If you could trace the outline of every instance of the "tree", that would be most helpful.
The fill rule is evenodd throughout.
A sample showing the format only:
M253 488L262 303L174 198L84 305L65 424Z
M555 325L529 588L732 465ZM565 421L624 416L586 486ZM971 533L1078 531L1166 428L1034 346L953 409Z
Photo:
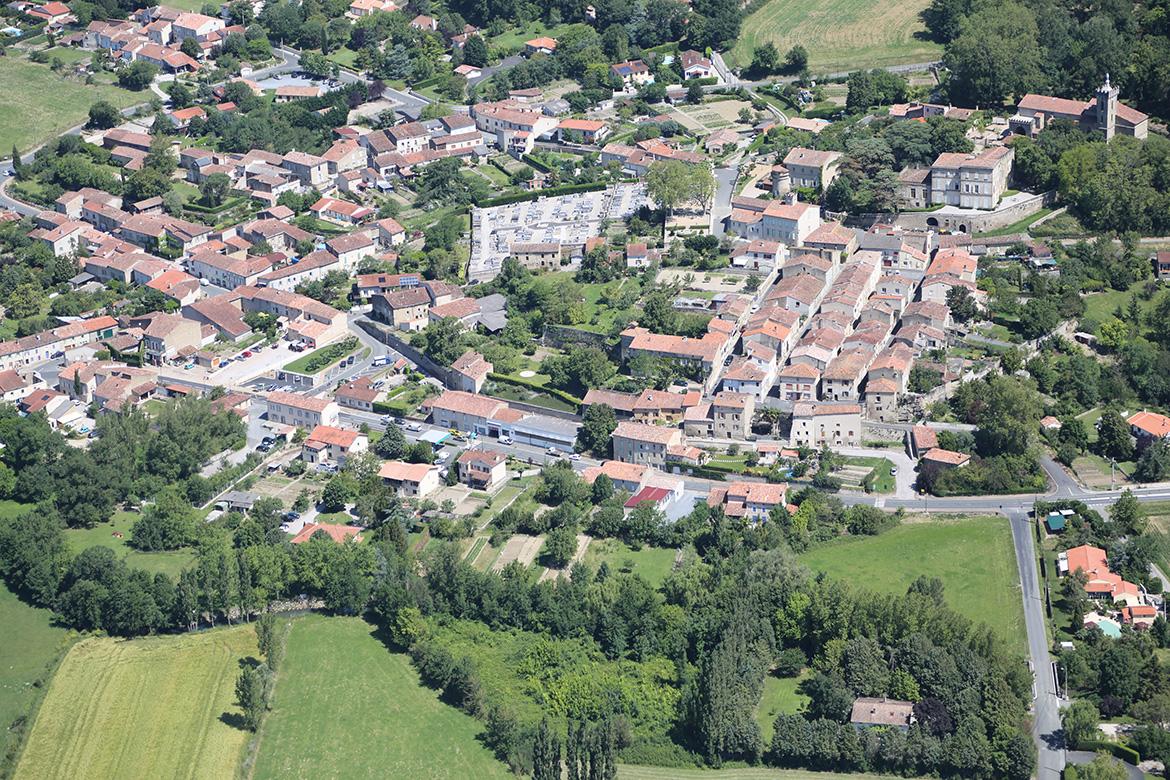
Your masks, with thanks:
M548 534L541 552L541 558L544 563L551 568L564 568L572 559L576 552L577 546L576 531L574 527L567 525L552 529Z
M672 214L675 208L685 201L688 177L687 164L679 161L667 160L652 162L646 174L646 184L648 194L658 207L666 212L668 216Z
M171 105L172 109L180 109L190 107L194 101L194 96L189 88L181 82L176 81L172 83L169 93ZM198 45L193 39L187 38L184 42L188 42L195 43L197 49Z
M17 319L22 319L39 315L45 305L47 299L41 287L30 283L17 285L8 295L6 301L8 316Z
M946 302L954 319L959 322L967 322L978 317L979 312L978 307L974 298L966 287L956 285L948 289L946 295Z
M616 416L612 407L605 404L591 404L586 410L582 418L582 424L578 430L577 441L583 450L589 451L600 457L609 457L612 453L612 434L617 426Z
M752 61L749 67L750 72L759 76L766 76L779 72L781 68L780 56L776 45L770 41L755 48Z
M944 60L952 75L947 87L951 99L967 105L999 104L1011 97L1033 91L1043 83L1042 67L1043 55L1038 42L1038 29L1035 15L1032 10L1011 0L990 3L968 17L960 26L961 33L946 47Z
M224 173L211 173L200 185L200 191L204 204L213 207L218 207L223 203L232 186L231 179Z
M396 425L388 425L382 437L374 444L374 451L379 457L390 460L402 460L405 456L408 444L406 437L400 428Z
M533 780L561 780L562 774L561 754L559 738L552 732L547 718L543 718L534 742L533 751Z
M1086 764L1067 766L1064 772L1065 780L1126 780L1129 776L1124 764L1106 753L1098 753L1090 763Z
M419 348L429 357L440 365L449 366L463 354L462 337L463 327L459 320L449 316L438 321L412 336L411 341L412 346Z
M144 60L138 59L120 69L118 73L118 82L123 88L135 91L140 91L147 88L158 74L158 68Z
M790 73L801 73L807 68L808 62L808 53L804 46L797 44L788 51L785 57L785 70Z
M1146 446L1138 460L1134 473L1134 478L1140 482L1158 482L1170 477L1170 443L1163 439L1159 439Z
M130 531L130 544L137 549L148 551L162 551L173 550L189 545L194 541L197 525L195 513L186 496L182 494L177 486L171 486L164 490L154 502L145 508L140 519L135 522Z
M1132 459L1134 454L1134 447L1131 437L1129 427L1125 420L1116 409L1108 408L1102 414L1097 423L1098 435L1096 446L1096 451L1103 456L1118 461L1128 461Z
M265 677L266 667L261 665L256 667L248 666L242 669L236 684L236 700L243 713L243 722L246 729L256 731L260 724L267 706L265 694L267 683Z
M473 34L467 40L463 48L463 60L465 64L471 65L480 68L486 67L488 63L488 48L483 38L477 34Z
M1139 536L1144 532L1146 524L1145 510L1131 490L1126 489L1110 509L1110 518L1118 527L1123 535Z
M686 97L687 103L694 105L702 103L704 95L703 87L695 80L691 80L687 86Z
M121 113L114 105L107 101L101 100L92 104L89 110L89 120L87 126L96 129L108 129L114 127L121 121L122 117Z
M126 180L123 194L128 202L135 202L164 195L170 191L173 185L169 176L151 167L144 167L130 175Z
M152 137L148 153L144 160L144 166L158 172L164 176L169 177L176 169L178 161L172 149L171 139L163 135L156 135Z
M980 391L980 404L974 409L973 421L978 427L975 436L977 450L985 457L1004 454L1021 454L1026 452L1038 427L1041 410L1039 400L1034 390L1019 378L999 375L988 379Z
M1095 705L1091 702L1083 699L1078 699L1062 712L1062 726L1064 731L1065 743L1070 749L1075 749L1078 744L1093 737L1099 730L1100 715Z

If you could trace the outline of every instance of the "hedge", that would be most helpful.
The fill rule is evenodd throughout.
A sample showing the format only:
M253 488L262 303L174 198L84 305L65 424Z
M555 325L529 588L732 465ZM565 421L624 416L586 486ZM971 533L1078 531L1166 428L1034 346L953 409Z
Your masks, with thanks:
M521 156L522 161L539 171L545 173L551 173L552 168L527 153Z
M1095 752L1104 751L1110 753L1116 758L1135 766L1141 762L1142 758L1137 751L1125 744L1103 740L1083 740L1076 745L1077 751Z
M605 181L585 184L560 186L538 191L516 193L486 200L476 204L481 208L505 205L521 202L537 200L542 197L548 197L603 190L609 185Z
M513 385L537 392L545 393L574 406L578 407L583 403L582 399L556 388L548 387L522 378L499 374L494 372L489 374L489 378L500 383Z

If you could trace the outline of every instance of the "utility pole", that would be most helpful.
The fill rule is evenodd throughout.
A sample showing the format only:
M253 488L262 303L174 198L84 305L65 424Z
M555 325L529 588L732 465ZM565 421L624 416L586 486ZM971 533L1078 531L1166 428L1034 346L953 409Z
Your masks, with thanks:
M1115 472L1116 462L1114 458L1111 458L1111 485L1110 489L1112 492L1115 488Z

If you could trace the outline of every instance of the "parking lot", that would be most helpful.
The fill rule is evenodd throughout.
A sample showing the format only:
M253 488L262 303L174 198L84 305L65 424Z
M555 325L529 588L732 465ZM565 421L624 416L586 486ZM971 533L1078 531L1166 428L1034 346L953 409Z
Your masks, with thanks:
M498 274L514 243L553 243L581 245L589 238L600 234L603 220L623 220L648 203L644 184L622 183L600 191L545 198L501 206L472 209L471 257L469 264L469 279L487 281Z

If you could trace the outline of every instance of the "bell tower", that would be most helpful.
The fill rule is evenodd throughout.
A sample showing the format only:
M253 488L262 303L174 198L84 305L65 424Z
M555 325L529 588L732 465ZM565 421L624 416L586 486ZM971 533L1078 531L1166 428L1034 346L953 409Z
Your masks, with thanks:
M1103 85L1096 90L1096 102L1095 106L1096 118L1096 129L1104 134L1106 141L1111 140L1116 131L1116 119L1119 90L1110 83L1109 75L1107 72Z

